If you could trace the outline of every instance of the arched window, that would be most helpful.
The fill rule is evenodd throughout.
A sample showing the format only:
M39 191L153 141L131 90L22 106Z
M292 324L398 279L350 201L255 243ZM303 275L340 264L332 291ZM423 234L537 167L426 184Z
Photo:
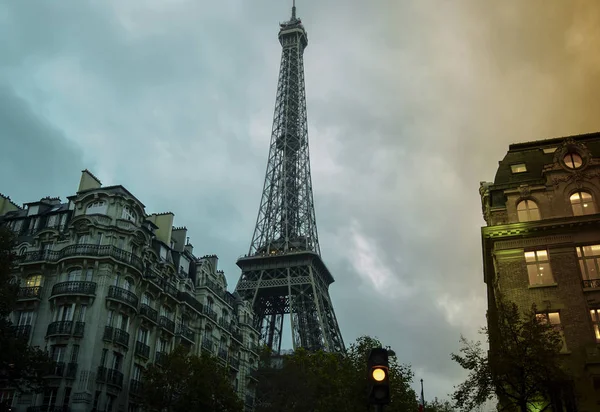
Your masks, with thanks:
M86 212L86 214L106 214L107 206L106 202L104 201L95 201L87 205Z
M570 196L570 200L572 208L573 214L575 216L591 215L596 213L596 207L592 196L589 192L581 191L575 193Z
M148 293L144 293L142 296L141 303L146 305L150 307L152 307L153 301L153 296Z
M521 222L535 221L540 220L540 213L537 204L532 200L521 200L517 205L518 220Z
M82 272L80 268L76 268L78 269L73 269L69 271L67 277L67 281L81 281L82 279Z
M123 208L122 215L122 219L128 220L134 222L135 222L136 218L136 214L130 207L126 206Z

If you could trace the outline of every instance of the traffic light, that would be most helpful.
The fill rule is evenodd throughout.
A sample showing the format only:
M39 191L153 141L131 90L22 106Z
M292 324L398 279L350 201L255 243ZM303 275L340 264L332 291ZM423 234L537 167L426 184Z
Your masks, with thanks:
M387 349L379 348L373 348L370 353L367 364L368 368L369 398L368 396L369 404L376 405L384 405L390 403L389 372L388 361L388 353Z

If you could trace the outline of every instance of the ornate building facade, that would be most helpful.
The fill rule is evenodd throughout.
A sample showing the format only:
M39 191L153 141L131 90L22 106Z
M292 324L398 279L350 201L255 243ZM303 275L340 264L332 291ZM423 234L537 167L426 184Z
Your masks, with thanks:
M28 337L30 345L46 349L58 366L49 378L50 389L39 395L3 392L2 396L12 398L13 411L51 411L64 407L74 411L134 411L138 409L143 367L152 362L160 363L162 357L177 345L189 346L192 353L211 352L229 370L232 383L248 410L252 410L258 362L258 331L253 328L253 314L249 305L228 291L224 273L218 269L218 259L215 255L196 258L185 227L173 227L173 213L147 214L144 205L122 186L103 187L96 177L84 169L77 193L63 203L57 198L45 198L20 207L0 195L0 224L6 225L18 235L19 264L14 279L21 285L17 308L11 316L18 331Z
M572 382L565 382L560 392L554 393L554 411L594 412L600 408L600 133L591 134L510 145L508 152L500 163L493 183L482 182L480 188L484 216L487 226L482 228L484 278L488 292L488 324L492 332L496 316L496 299L499 293L525 310L535 303L541 320L548 322L562 333L564 343L562 350L566 366L573 378ZM490 351L494 349L494 342L490 342Z

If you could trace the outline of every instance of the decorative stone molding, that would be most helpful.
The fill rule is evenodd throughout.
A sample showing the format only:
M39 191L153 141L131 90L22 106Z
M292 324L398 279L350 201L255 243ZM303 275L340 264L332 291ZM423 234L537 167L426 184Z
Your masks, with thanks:
M519 239L504 241L499 241L494 244L494 250L521 249L537 246L546 245L558 244L565 243L573 243L573 238L569 235L554 235L556 236L540 237L533 238L527 239Z
M566 183L575 182L578 188L581 189L583 186L583 182L595 179L600 178L600 171L589 172L587 173L579 169L572 172L567 175L556 177L551 180L551 182L556 190L557 190L561 183Z
M528 198L531 194L531 189L529 185L525 184L519 186L519 193L521 198Z

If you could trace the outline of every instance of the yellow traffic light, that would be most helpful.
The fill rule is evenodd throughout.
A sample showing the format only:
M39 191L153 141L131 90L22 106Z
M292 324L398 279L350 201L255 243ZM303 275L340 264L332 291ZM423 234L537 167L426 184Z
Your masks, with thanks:
M380 368L374 368L372 371L372 376L375 381L380 382L384 380L386 376L386 372L384 369Z

